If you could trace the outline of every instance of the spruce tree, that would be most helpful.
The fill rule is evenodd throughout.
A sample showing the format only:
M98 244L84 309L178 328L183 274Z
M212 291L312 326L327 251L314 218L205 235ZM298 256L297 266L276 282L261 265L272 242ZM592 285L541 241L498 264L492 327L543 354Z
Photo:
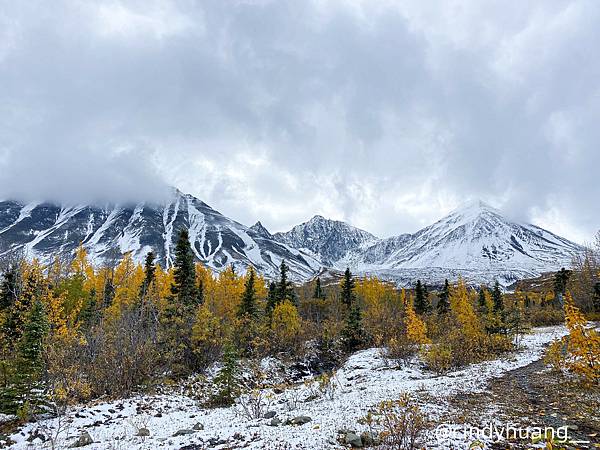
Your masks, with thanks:
M100 316L100 312L98 306L96 288L91 288L88 300L85 302L79 315L79 319L83 324L83 328L88 331L91 327L97 323Z
M240 392L240 368L238 360L238 355L235 348L231 343L227 343L224 348L223 361L223 366L219 372L215 377L213 381L218 390L211 398L213 406L229 406L233 404Z
M555 301L560 304L562 304L562 299L566 292L567 286L569 280L571 275L571 271L561 267L560 271L556 272L554 279L554 287Z
M145 297L152 283L154 282L156 269L155 262L155 254L151 251L147 253L144 264L144 272L145 276L140 291L140 297Z
M0 311L8 309L15 303L17 296L19 272L16 265L12 265L5 270L5 271L2 275L2 283L0 283Z
M444 285L444 286L439 294L439 299L437 304L437 308L438 314L442 315L448 313L450 309L450 304L449 299L450 295L450 291L448 279L446 279Z
M354 289L355 285L355 282L353 278L349 268L346 268L341 284L341 299L343 304L350 308L355 299Z
M366 334L362 322L362 316L361 311L358 305L357 305L350 308L344 329L342 331L342 341L346 351L355 351L365 344L366 340Z
M318 299L325 299L325 295L323 290L322 289L321 285L321 281L319 277L317 277L315 284L315 288L313 296L313 298Z
M255 278L254 268L250 267L246 278L244 291L242 296L240 305L238 311L238 317L256 318L258 312L256 306Z
M49 326L46 314L43 305L40 300L35 300L25 322L22 335L18 345L18 350L19 368L21 373L26 375L35 377L40 375L43 367L43 359L42 357L44 340L49 330Z
M499 283L496 279L492 293L492 298L494 306L494 311L496 312L500 312L504 310L503 296L500 287Z
M267 298L266 301L266 313L268 317L271 317L273 311L278 302L278 293L277 284L273 281L269 283Z
M482 285L481 286L478 295L478 306L480 311L484 311L486 307L486 297L485 295L486 291L486 287Z
M428 294L426 286L422 285L421 281L417 280L415 291L415 303L414 301L415 312L418 314L423 314L427 313L431 310L431 306L428 299Z
M198 291L196 285L196 274L193 254L190 243L187 229L182 229L179 235L175 250L174 273L174 281L171 287L171 292L180 304L187 306L191 306L199 304Z
M171 286L171 300L163 312L164 316L161 321L163 328L163 338L166 342L166 348L170 350L171 365L173 372L177 375L186 374L193 370L197 369L198 361L197 355L194 353L191 338L191 330L193 325L196 309L200 303L200 298L196 283L196 274L192 249L190 244L187 230L183 229L180 233L175 250L174 273L174 280Z
M279 282L277 286L277 303L280 303L286 300L290 300L292 303L296 303L295 293L294 292L292 283L288 279L289 267L286 265L285 260L282 260L280 267L280 278Z
M593 301L593 305L594 309L596 312L600 312L600 282L596 282L594 286Z
M17 352L16 369L14 382L10 388L0 396L3 409L13 409L17 414L35 412L44 400L38 385L43 374L44 368L43 352L44 348L44 342L49 330L48 320L42 302L37 298L33 303L24 323L23 332L17 346Z

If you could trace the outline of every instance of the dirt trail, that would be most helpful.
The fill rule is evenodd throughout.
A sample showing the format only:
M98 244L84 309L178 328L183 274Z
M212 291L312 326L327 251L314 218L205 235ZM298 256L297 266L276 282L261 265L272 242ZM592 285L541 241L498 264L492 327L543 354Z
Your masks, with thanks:
M513 370L490 382L485 392L465 394L451 398L450 403L458 412L458 419L482 426L491 419L524 427L558 427L569 426L569 440L581 442L571 448L600 448L600 389L583 388L571 382L561 375L549 371L541 359L523 367ZM512 441L509 448L530 448L529 442ZM506 449L505 443L494 448Z

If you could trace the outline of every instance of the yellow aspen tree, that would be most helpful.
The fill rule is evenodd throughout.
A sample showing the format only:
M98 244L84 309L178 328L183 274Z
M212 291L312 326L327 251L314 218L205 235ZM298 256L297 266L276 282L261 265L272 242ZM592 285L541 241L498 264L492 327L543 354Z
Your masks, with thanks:
M139 291L144 279L144 271L142 266L134 263L131 253L126 253L115 269L113 281L115 289L115 295L112 303L108 310L109 316L118 317L123 308L132 306L137 300L139 296Z
M71 273L77 276L81 276L83 279L83 286L84 290L89 292L94 285L94 279L95 275L93 267L89 262L87 252L83 245L84 244L80 244L75 251L75 255L70 267Z
M565 321L569 331L568 344L568 351L571 356L571 360L567 362L567 366L571 371L580 376L589 384L600 384L600 336L596 330L591 326L587 326L587 321L579 309L575 306L572 298L569 292L567 292L564 299Z
M76 321L67 319L67 315L64 308L64 293L56 295L52 290L48 290L42 298L42 302L45 308L46 314L50 328L51 334L61 337L65 337L69 335L69 331L68 322L72 324Z
M219 273L212 298L207 299L212 312L217 316L230 323L234 321L236 316L238 304L244 289L244 278L237 275L231 267Z
M450 297L450 304L452 315L467 338L479 338L482 334L482 329L481 324L473 306L472 300L469 295L467 287L463 279L459 278L457 286L451 290Z
M272 314L271 329L273 333L274 340L276 345L282 348L288 348L293 346L300 332L301 326L301 319L297 310L297 309L291 301L285 300L275 306Z
M413 299L409 298L406 304L406 331L407 337L410 343L417 345L431 343L427 336L427 330L425 322L416 314L413 304Z

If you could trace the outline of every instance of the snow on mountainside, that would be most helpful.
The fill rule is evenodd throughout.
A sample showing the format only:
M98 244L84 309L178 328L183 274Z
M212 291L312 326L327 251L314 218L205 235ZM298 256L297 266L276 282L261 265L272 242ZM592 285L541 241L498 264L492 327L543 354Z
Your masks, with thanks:
M141 261L149 250L153 250L161 264L169 266L173 261L173 252L179 229L188 228L193 250L198 260L218 272L232 264L237 269L244 270L250 264L266 276L275 276L282 259L286 260L292 272L292 278L299 280L309 279L322 265L310 255L274 240L266 230L251 229L228 218L196 198L174 190L170 201L163 205L141 203L129 206L118 205L94 206L69 206L44 203L23 204L12 201L0 202L0 256L22 249L29 256L48 261L57 255L69 255L82 241L94 263L102 264L119 259L125 252L131 252L136 261Z
M570 266L572 257L583 250L581 246L533 225L514 222L507 219L497 210L482 202L476 201L465 205L439 221L415 233L382 240L367 248L348 256L345 260L339 261L337 266L349 265L362 272L375 273L400 282L409 275L413 280L418 277L439 283L446 277L453 279L460 273L474 281L490 281L498 277L505 285L520 278L538 275L543 272Z
M240 271L251 265L268 277L275 277L281 260L286 259L296 281L308 280L327 269L342 270L349 266L356 274L370 274L394 281L400 285L409 285L419 278L433 285L442 284L445 278L455 280L460 274L473 284L493 282L496 278L506 286L518 280L569 266L574 255L582 251L582 247L536 226L509 221L497 210L479 201L467 204L435 223L415 233L380 239L365 231L344 223L317 216L287 232L271 234L259 221L250 228L226 217L195 197L173 190L172 199L165 204L109 205L102 207L86 205L69 206L44 203L23 204L12 201L0 202L0 256L22 249L29 255L48 261L56 255L70 255L82 241L94 262L101 264L119 259L123 253L131 251L136 261L141 261L149 250L154 250L161 264L169 266L173 261L173 250L179 229L188 228L194 252L198 260L217 272L232 264Z
M345 257L349 252L358 251L367 244L376 242L378 238L367 232L340 221L334 221L317 215L308 221L296 226L286 233L276 233L273 238L294 248L307 249L314 253L325 265L332 266L338 261Z

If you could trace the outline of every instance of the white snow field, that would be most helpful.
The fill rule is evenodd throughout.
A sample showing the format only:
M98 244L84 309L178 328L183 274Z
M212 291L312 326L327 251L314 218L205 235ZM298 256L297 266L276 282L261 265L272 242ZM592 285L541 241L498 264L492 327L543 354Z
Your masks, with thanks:
M380 349L368 349L352 355L337 373L335 382L340 384L332 399L322 397L314 398L311 380L274 395L268 410L274 411L281 420L307 415L312 421L302 425L286 425L270 426L271 419L250 420L244 417L239 406L215 409L202 408L195 399L181 395L139 396L121 400L70 409L62 419L50 419L28 424L10 438L17 442L10 448L21 449L69 448L86 430L94 441L84 449L165 449L242 448L265 449L327 449L344 448L335 441L339 429L352 429L359 433L368 429L356 422L382 400L397 399L404 391L430 400L421 408L433 420L446 409L445 398L456 393L483 391L490 379L501 376L508 371L525 366L541 358L546 343L566 334L565 327L537 328L523 338L520 351L501 359L482 362L440 377L424 369L418 358L403 367L396 367L384 358ZM438 442L436 432L427 432L423 444L430 448L464 448L468 441ZM53 437L52 441L26 440L37 430L44 435ZM148 429L149 436L137 436L140 428ZM173 436L182 429L187 435Z

